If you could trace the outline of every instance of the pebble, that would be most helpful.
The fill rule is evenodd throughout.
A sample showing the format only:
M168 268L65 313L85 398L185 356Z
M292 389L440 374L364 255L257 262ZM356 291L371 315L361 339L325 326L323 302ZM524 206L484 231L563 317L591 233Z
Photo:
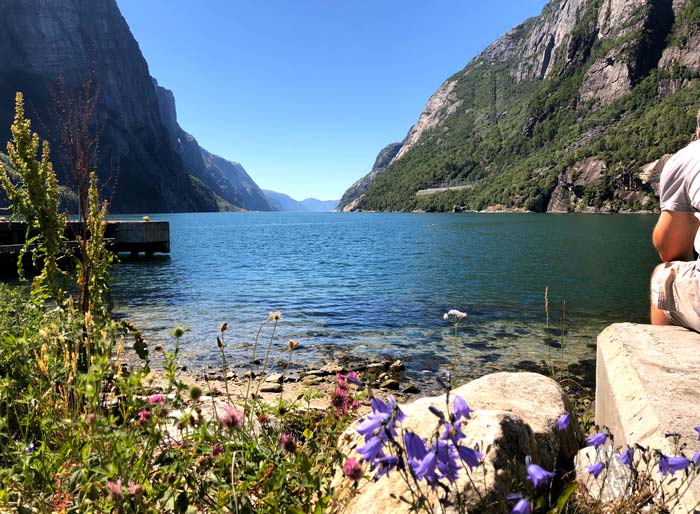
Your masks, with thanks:
M263 383L260 389L260 392L277 393L278 393L282 392L283 388L282 384L278 383Z
M330 374L326 371L322 370L315 369L317 370L309 370L305 372L305 377L312 376L316 376L316 377L320 376L324 376Z
M345 372L345 368L336 364L328 364L322 367L323 372L324 370L328 374L346 373Z
M284 377L281 373L276 373L274 374L269 375L265 378L265 382L272 383L280 383L282 382Z
M396 360L389 366L389 370L392 371L402 371L406 368L405 367L404 363L400 360Z
M410 384L408 386L404 388L402 392L405 394L415 394L420 393L420 389L417 386Z
M387 389L398 390L400 386L400 384L397 380L393 379L390 379L383 381L380 385L381 388Z
M303 378L302 382L304 385L311 386L319 385L319 380L314 376L307 376Z
M385 363L379 362L375 362L373 363L369 363L366 367L367 371L374 371L378 370L383 369L386 367Z

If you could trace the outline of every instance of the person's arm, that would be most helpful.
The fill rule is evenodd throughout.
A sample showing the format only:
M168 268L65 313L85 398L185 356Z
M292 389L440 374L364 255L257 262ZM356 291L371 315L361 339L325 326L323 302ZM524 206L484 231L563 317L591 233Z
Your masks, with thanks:
M653 243L662 261L667 262L678 260L686 260L692 254L695 235L700 225L700 221L690 212L662 211L658 221L653 232Z

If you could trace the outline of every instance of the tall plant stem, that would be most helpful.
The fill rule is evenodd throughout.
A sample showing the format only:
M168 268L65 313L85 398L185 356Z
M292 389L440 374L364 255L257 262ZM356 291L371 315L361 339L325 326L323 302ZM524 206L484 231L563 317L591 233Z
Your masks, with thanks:
M217 338L217 345L219 348L222 358L222 364L223 378L226 395L227 400L230 404L231 398L228 385L228 367L224 349L225 345L224 332L222 329L220 338L221 339Z
M247 410L248 402L253 375L253 368L256 355L259 338L262 330L265 325L269 320L269 318L262 322L257 332L254 343L253 349L253 353L249 373L247 386L245 398L244 403L244 412L247 416Z
M268 363L271 349L275 334L276 328L278 321L277 319L274 319L274 322L271 334L266 353L265 357L261 371L261 379L257 381L256 396L258 395L262 379L262 375L264 374Z

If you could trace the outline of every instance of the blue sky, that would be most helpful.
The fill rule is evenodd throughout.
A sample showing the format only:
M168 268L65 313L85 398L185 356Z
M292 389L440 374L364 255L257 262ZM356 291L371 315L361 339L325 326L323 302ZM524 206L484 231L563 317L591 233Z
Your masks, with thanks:
M260 187L285 193L299 200L306 198L337 199L355 180L368 173L379 150L389 143L402 140L412 124L416 122L430 95L451 75L461 69L488 44L522 21L541 12L545 0L437 0L433 2L406 0L258 0L116 0L148 63L152 75L175 94L180 125L198 139L200 145L212 152L242 164Z

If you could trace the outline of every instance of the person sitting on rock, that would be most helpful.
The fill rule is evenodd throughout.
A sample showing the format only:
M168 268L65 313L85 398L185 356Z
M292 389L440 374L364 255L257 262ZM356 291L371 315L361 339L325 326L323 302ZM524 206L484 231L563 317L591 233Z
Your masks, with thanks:
M695 239L700 223L696 215L700 210L700 111L697 113L696 140L680 150L670 158L663 168L660 179L660 203L661 213L653 232L653 243L663 263L657 266L652 274L651 283L651 324L656 325L678 325L700 332L700 261L688 261L693 252Z

